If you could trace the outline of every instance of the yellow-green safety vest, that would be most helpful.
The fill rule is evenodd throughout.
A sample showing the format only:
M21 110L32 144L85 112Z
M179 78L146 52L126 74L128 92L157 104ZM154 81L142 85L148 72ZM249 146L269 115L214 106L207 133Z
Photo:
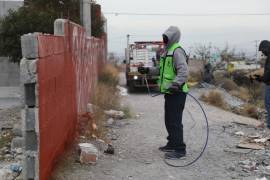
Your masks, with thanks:
M177 43L176 43L172 45L168 50L166 57L161 57L160 62L160 73L158 83L160 88L160 92L163 93L167 94L171 94L171 93L168 89L174 80L176 76L176 69L173 62L173 58L174 52L177 48L181 48L181 46ZM188 83L184 83L183 87L182 85L182 90L184 93L188 93L189 92L189 88L187 84Z

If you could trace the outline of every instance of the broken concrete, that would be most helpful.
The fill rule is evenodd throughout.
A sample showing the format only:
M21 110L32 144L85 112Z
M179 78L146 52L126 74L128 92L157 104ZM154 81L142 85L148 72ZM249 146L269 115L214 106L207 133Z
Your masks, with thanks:
M80 162L83 164L95 164L97 162L98 158L98 151L97 149L93 144L89 143L80 143L79 146L81 152L80 153Z
M104 111L105 114L110 117L117 119L124 119L125 117L125 116L124 112L120 111L112 110L108 110L110 111Z
M239 148L250 149L257 150L261 150L265 149L265 147L261 145L259 145L255 143L241 143L236 146Z

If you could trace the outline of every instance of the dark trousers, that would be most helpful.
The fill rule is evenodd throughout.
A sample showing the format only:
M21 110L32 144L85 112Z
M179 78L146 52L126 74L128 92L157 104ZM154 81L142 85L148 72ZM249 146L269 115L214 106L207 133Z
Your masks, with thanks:
M181 93L175 94L166 94L165 97L165 125L168 133L168 137L167 138L168 142L167 145L173 147L177 150L180 151L184 151L186 150L186 146L184 142L183 133L183 129L182 118L186 100L186 94L182 92Z

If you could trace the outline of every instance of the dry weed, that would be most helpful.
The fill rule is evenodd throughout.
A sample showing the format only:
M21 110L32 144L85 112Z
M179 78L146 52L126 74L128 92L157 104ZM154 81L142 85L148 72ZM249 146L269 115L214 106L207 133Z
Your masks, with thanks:
M188 82L201 82L203 78L202 72L200 71L195 71L197 72L192 71L189 73Z
M236 97L237 97L242 100L246 102L249 102L251 97L251 95L248 89L243 87L240 87L239 90L233 90L229 92L230 94Z
M211 90L210 92L206 94L207 93L202 94L200 98L202 100L212 105L223 109L227 109L228 106L224 99L224 98L220 91L216 90Z
M222 88L223 88L228 91L238 90L238 86L237 85L234 81L230 79L225 78L221 81L223 82L220 82Z
M257 119L259 118L259 114L256 106L251 104L248 104L244 105L240 112L241 114L242 115L248 117L254 118Z

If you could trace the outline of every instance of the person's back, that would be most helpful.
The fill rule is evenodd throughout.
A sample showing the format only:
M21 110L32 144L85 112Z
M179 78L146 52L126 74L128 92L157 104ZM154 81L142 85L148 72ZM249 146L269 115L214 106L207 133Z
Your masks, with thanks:
M265 107L267 111L267 125L270 130L270 41L265 40L261 42L259 46L259 52L260 50L265 57L266 55L266 59L264 67L264 73L262 77L261 78L258 74L257 79L257 80L262 81L266 84L265 93Z

